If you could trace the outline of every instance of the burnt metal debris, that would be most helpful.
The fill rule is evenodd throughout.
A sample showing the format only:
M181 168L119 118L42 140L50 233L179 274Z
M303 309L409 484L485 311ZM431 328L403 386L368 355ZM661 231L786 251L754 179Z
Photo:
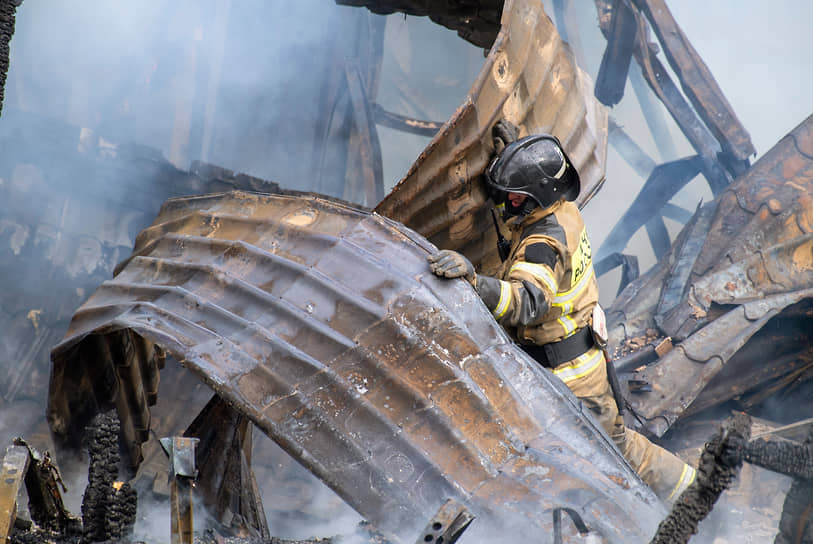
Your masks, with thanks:
M144 418L159 365L155 345L176 358L377 526L394 534L417 533L416 521L430 519L445 500L454 498L481 521L478 530L520 535L552 534L552 511L567 507L611 543L642 539L662 508L563 385L532 362L502 331L465 281L439 281L427 269L425 256L433 247L418 235L380 216L315 197L271 196L236 192L169 200L153 225L139 236L133 255L119 266L116 277L104 283L75 315L65 340L54 349L49 416L52 429L67 442L94 412L93 406L116 406L122 418L122 432L131 463L138 463L149 420Z
M629 396L632 404L651 432L662 436L676 420L774 382L772 393L810 378L812 341L805 321L812 306L813 260L811 252L811 184L813 180L813 116L792 131L714 201L701 208L680 235L666 257L648 273L634 282L618 297L608 311L613 345L617 347L652 328L673 339L676 348L630 377L650 383L654 391Z
M161 443L169 459L170 469L170 481L171 493L170 498L171 544L192 544L194 536L193 498L192 489L198 474L195 463L195 447L200 439L187 437L161 438Z
M384 32L383 19L361 21L350 39L332 29L313 148L313 187L376 210L378 214L317 197L235 193L168 201L155 224L137 238L135 254L113 269L167 197L237 189L286 193L274 184L198 162L183 173L147 147L113 145L86 129L56 127L33 116L24 119L25 130L3 140L2 194L10 212L0 222L4 271L26 296L4 292L0 322L11 341L2 345L6 359L19 362L1 385L4 403L45 389L35 376L71 314L99 283L103 287L78 311L68 336L54 349L48 417L63 446L77 448L84 428L99 412L114 409L122 424L104 423L91 469L85 530L87 539L123 536L128 512L109 489L119 433L128 474L140 465L168 353L200 377L216 394L183 434L202 441L194 456L204 501L231 542L266 541L269 533L251 464L251 427L255 424L374 523L393 533L447 538L476 514L471 530L497 531L506 525L525 536L601 533L610 542L642 541L663 511L564 388L517 352L462 281L442 284L426 273L422 258L432 244L462 250L486 273L499 264L488 202L479 178L492 151L491 126L504 117L528 132L552 132L561 139L583 176L583 206L604 184L607 141L614 146L646 183L598 253L597 273L623 266L622 293L610 309L615 350L641 348L640 337L657 341L618 360L631 405L630 423L661 437L679 421L733 398L744 410L810 383L813 373L810 228L813 121L806 120L752 167L753 144L706 67L661 0L594 0L607 47L595 88L579 66L581 51L570 2L553 0L557 30L538 1L336 0L382 13L426 15L488 51L485 64L459 109L447 123L415 119L384 109L376 100ZM809 440L806 445L750 443L745 458L766 465L787 457L798 470L787 498L777 542L810 542ZM77 528L61 504L51 461L21 443L8 451L9 470L26 469L30 512L37 526L65 533ZM403 180L385 197L377 125L434 137ZM620 102L627 80L632 84L664 162L648 157L602 106ZM668 201L700 172L716 199L692 212ZM638 260L623 253L631 236L643 225L660 263L638 280ZM23 144L28 137L81 154L77 165L44 164ZM4 79L16 0L0 5L0 68ZM696 153L678 157L654 98L662 102ZM35 193L46 196L37 217L20 215L15 205ZM21 270L36 270L71 287L44 290L38 275L13 276ZM11 476L2 504L13 504L20 479ZM687 226L671 241L664 216ZM86 179L78 193L58 181L72 176ZM11 506L0 527L8 534L14 526ZM656 55L663 50L677 83ZM124 504L135 494L124 487Z

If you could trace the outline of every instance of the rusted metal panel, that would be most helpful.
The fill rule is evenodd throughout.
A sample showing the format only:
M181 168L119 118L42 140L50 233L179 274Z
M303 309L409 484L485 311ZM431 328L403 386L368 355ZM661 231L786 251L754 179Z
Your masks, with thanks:
M101 374L114 364L122 329L168 351L378 527L399 534L415 534L448 498L455 499L480 520L475 531L497 530L524 537L550 535L553 508L571 508L611 542L639 541L653 530L662 508L563 384L526 356L505 334L465 280L443 281L430 274L425 258L434 247L417 234L385 218L315 197L268 196L236 192L168 201L153 225L139 235L134 253L76 314L65 340L54 349L49 416L53 430L68 436L85 417L81 407L115 402L102 387L74 388L90 372ZM135 388L119 375L112 390Z
M771 339L756 334L773 319L792 312L797 320L806 318L795 309L813 299L813 145L813 115L784 138L721 194L711 206L704 207L678 237L669 255L650 272L632 284L614 303L607 314L612 325L612 341L615 346L651 327L659 327L663 333L680 342L674 350L635 376L652 383L653 392L632 395L633 404L657 434L662 434L698 400L697 408L726 400L769 381L805 368L809 338L793 338L794 327L788 327ZM791 342L795 352L768 355L756 346L751 337L769 345ZM716 377L729 362L737 366L723 375L742 381L721 387ZM786 360L785 368L762 369L773 356ZM716 388L716 399L702 392L708 387Z
M493 151L491 128L498 119L505 118L519 126L521 135L542 132L552 133L560 139L581 175L582 192L577 203L583 206L595 193L604 181L607 138L607 110L594 98L589 77L577 67L572 56L539 2L514 0L506 2L502 14L502 27L477 78L463 103L421 154L408 173L377 207L376 212L400 222L424 235L438 246L462 251L486 273L493 272L500 263L496 248L496 235L489 216L489 203L480 177Z

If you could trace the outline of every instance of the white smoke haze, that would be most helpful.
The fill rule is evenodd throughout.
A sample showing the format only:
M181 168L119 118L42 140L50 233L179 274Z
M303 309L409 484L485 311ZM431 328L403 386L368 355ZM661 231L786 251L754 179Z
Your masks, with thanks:
M69 151L79 147L81 128L114 143L135 142L158 150L178 168L185 169L197 159L275 181L289 189L314 190L314 150L326 59L319 56L329 30L353 34L359 20L376 19L364 9L335 6L330 0L153 0L149 2L98 0L24 0L18 12L0 131L34 131L30 116L44 118L72 138ZM813 94L809 93L813 62L808 43L813 4L805 0L781 0L777 2L669 0L669 8L713 74L751 137L760 156L813 110ZM444 122L460 103L483 63L482 51L426 19L397 15L386 18L386 47L377 99L387 110L422 119ZM302 484L312 492L299 511L285 514L273 484L263 485L262 470L258 475L272 534L290 539L349 534L360 518L319 481ZM607 188L584 210L593 245L597 248L638 191L642 181L611 148L607 168ZM429 140L379 127L387 190L399 180ZM630 86L622 103L610 112L654 159L669 160L649 137ZM139 503L137 537L150 542L168 542L169 522L168 503ZM593 2L580 1L581 37L591 54L584 60L593 78L605 43L598 30ZM36 425L36 402L27 400L26 410L0 413L3 442ZM689 210L711 196L704 182L697 178L673 200ZM87 482L86 470L68 482L66 502L74 514L81 512L81 495ZM627 249L640 255L642 272L655 261L644 233L638 232ZM618 278L610 274L602 280L602 302L612 302ZM693 154L682 136L673 129L677 157ZM46 194L30 194L31 213L39 213ZM477 520L460 542L479 542ZM56 162L61 158L43 144L40 160ZM736 515L720 522L729 524L731 536L741 534ZM84 177L80 171L71 177L70 186L81 193ZM0 362L4 370L17 362L11 353ZM667 222L673 236L680 226ZM776 508L775 501L764 506L768 512ZM196 512L196 519L203 521L206 514ZM256 432L256 442L268 440Z

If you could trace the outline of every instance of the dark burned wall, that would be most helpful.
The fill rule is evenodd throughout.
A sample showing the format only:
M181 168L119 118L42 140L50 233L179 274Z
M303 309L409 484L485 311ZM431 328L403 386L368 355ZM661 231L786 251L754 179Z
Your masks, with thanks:
M24 412L43 417L51 346L63 336L72 313L101 283L111 278L116 264L130 253L136 234L150 223L167 197L203 193L235 187L269 191L280 190L275 184L198 164L194 174L176 169L157 150L137 145L113 145L86 129L6 108L0 123L0 277L5 288L0 291L0 408L8 408L12 403L27 400L42 408ZM7 421L0 419L0 438L26 433L19 425L20 418Z

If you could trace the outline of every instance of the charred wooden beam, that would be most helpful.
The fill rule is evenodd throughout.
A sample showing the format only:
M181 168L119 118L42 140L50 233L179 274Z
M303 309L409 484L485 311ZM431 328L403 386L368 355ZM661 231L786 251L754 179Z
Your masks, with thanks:
M7 448L0 469L0 542L6 543L14 527L17 514L17 497L29 465L29 457L27 449L22 446L12 445Z
M444 124L439 122L419 120L400 115L386 110L380 104L374 104L374 115L376 123L400 131L418 135L433 137Z
M644 118L658 150L661 160L672 160L678 157L678 153L667 120L666 112L649 87L639 66L629 71L629 79L636 98L639 104Z
M602 57L595 85L595 96L599 101L608 106L613 106L619 103L623 96L635 42L637 26L634 13L626 0L612 0L609 29L606 34L607 46Z
M787 440L754 440L748 443L744 453L744 459L751 463L794 478L792 485L786 496L779 524L779 531L775 540L775 544L807 544L813 541L813 427L802 444Z
M88 483L82 500L82 524L83 540L87 542L105 542L109 540L117 540L130 534L134 526L136 513L136 493L127 483L119 481L120 456L119 451L119 440L120 426L115 411L96 415L88 429L86 439L89 456Z
M599 276L621 265L622 268L621 273L622 275L618 290L618 294L630 283L639 277L639 266L637 256L616 252L605 257L597 261L594 266L596 276Z
M740 412L725 422L721 428L705 446L698 466L696 479L678 499L668 516L661 522L650 544L667 544L686 543L692 535L696 533L698 525L711 511L721 493L731 485L739 472L743 461L743 452L750 437L750 417Z
M654 169L633 202L610 232L597 253L597 259L602 259L611 254L623 251L632 235L642 226L646 224L654 217L659 215L659 210L684 186L699 173L703 162L698 156L692 156L660 165Z
M653 91L665 106L702 160L702 170L714 194L718 194L729 184L731 177L717 158L720 145L709 130L697 116L657 57L654 44L650 43L648 37L649 32L646 20L641 14L635 13L637 28L633 55L642 70L645 79ZM600 17L600 27L606 38L610 30L610 10L609 0L595 0Z
M30 446L20 438L14 439L14 446L26 448L29 459L29 465L25 477L25 484L28 497L28 507L32 520L41 528L59 533L78 534L80 521L69 513L64 505L60 489L65 492L65 487L58 469L53 463L47 451L43 454Z
M185 431L184 436L197 438L201 441L195 451L195 463L201 469L196 486L207 509L222 525L239 534L247 533L251 536L265 540L271 538L257 483L251 468L252 425L246 416L239 413L220 397L214 394L211 400Z
M10 57L10 42L15 30L16 9L21 5L22 0L0 0L0 112L2 112L2 108L4 96L4 88L9 67Z
M354 134L357 141L360 176L354 171L348 168L348 175L345 181L345 199L352 201L356 201L368 206L373 206L384 198L383 175L383 168L380 143L378 138L372 104L365 88L365 84L358 63L353 59L346 59L345 65L348 89L352 107L354 125L355 129ZM358 177L363 186L358 187L354 182Z
M771 439L767 440L754 440L750 442L745 450L744 459L750 463L794 478L801 479L813 480L813 443L801 444L793 441Z
M741 164L731 172L735 177L743 172L748 165L747 161L756 151L751 142L750 136L740 122L708 68L674 19L664 0L632 0L641 12L645 14L660 41L670 65L675 72L685 93L705 124L712 132L725 153L731 153Z
M627 133L622 126L617 123L611 116L608 120L608 141L621 156L635 171L642 179L646 180L657 165L656 161L651 158Z

